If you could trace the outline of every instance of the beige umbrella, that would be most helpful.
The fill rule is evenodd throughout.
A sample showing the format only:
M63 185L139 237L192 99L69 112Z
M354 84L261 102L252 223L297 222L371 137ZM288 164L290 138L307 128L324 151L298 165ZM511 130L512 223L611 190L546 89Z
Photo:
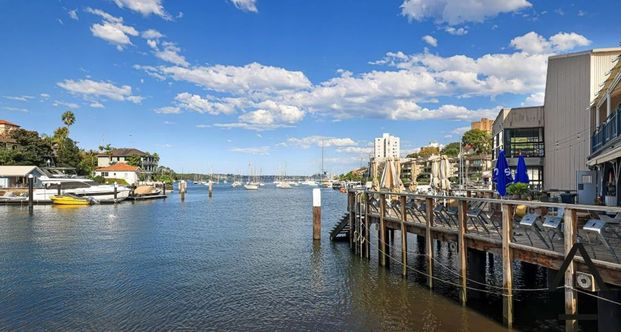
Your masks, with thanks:
M440 157L437 156L433 156L429 159L431 163L430 186L436 191L441 189L440 186Z
M450 163L447 156L442 156L442 157L439 162L440 172L439 176L440 188L443 191L447 191L451 189L451 186L449 178L450 178L452 174L451 169Z
M383 189L388 189L390 190L393 185L394 182L393 177L392 162L388 159L385 163L380 183L380 187Z
M372 163L372 185L372 189L376 191L380 188L378 180L378 166L377 161L373 160Z

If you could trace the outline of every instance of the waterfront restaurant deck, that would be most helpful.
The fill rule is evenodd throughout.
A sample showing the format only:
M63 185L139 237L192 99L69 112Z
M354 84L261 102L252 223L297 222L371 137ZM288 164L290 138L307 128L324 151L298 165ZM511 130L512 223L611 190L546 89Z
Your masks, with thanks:
M484 198L421 195L404 193L350 191L348 199L348 228L350 243L353 251L363 257L371 257L370 224L377 224L377 246L379 263L385 267L393 257L388 256L395 229L403 234L409 232L424 237L427 283L431 289L434 279L433 240L448 242L450 246L455 246L459 255L458 273L460 278L454 282L460 289L460 300L464 305L467 300L468 278L467 248L495 254L502 257L503 283L503 318L510 327L513 319L512 292L517 291L512 284L512 261L517 260L556 270L560 269L568 253L577 241L583 245L604 282L609 285L621 286L621 225L619 220L608 216L621 213L621 207L594 206ZM592 273L579 251L569 265L559 285L565 288L565 306L567 315L575 315L577 311L577 291L583 292L574 283L576 271ZM408 273L407 260L408 253L407 236L400 236L401 257L395 261L401 265L404 276ZM524 218L515 212L517 206L526 207ZM572 330L575 326L576 320L567 320L567 329ZM558 218L551 212L560 210Z

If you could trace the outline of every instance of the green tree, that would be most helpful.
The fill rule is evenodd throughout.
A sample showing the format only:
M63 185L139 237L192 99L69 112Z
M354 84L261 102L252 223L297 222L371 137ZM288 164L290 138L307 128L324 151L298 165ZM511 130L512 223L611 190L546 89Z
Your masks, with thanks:
M69 127L74 124L74 123L76 119L74 113L70 111L68 111L63 113L61 118L62 118L63 123L68 127Z
M428 157L435 154L438 155L440 154L440 148L436 146L428 146L426 147L422 147L419 152L419 156L424 157Z
M492 147L492 138L489 132L477 129L473 129L464 133L462 140L463 144L472 148L476 153L481 154L490 154Z
M86 151L82 150L84 151L80 151L80 160L78 170L79 174L83 175L92 176L97 166L97 152L92 150Z
M460 142L452 142L447 145L442 149L441 154L451 157L456 157L459 155L460 149Z
M127 163L132 166L141 167L142 165L142 157L138 155L133 155L128 158L128 162Z
M47 166L47 162L52 160L53 156L53 152L52 147L49 141L39 136L39 134L35 131L29 131L21 128L12 131L11 134L12 138L15 139L16 143L20 147L14 152L7 152L3 153L5 160L15 165L33 165L43 167Z
M75 168L79 173L80 169L80 161L81 163L80 152L81 152L76 143L76 142L69 138L67 138L59 144L57 149L56 156L56 165L60 167L70 167Z

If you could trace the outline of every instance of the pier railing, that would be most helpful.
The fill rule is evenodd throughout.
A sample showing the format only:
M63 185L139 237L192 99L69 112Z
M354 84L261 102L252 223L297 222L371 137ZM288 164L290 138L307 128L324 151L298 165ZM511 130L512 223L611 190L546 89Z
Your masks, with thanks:
M370 224L377 223L378 257L381 265L388 265L389 231L399 230L402 234L413 233L425 238L425 253L429 288L433 287L433 240L455 243L460 256L459 267L462 303L466 302L467 248L490 252L502 256L504 313L505 320L510 326L512 319L512 261L519 260L552 269L559 270L575 244L580 243L586 250L589 257L582 257L580 250L568 264L561 286L565 288L566 315L575 315L577 294L574 282L576 271L593 272L589 265L590 261L606 283L621 286L621 208L613 207L471 197L422 195L410 193L398 193L379 191L350 191L348 200L350 216L350 243L353 249L362 256L369 257L371 244L369 240ZM407 274L407 236L401 236L403 275ZM569 329L575 328L575 321L568 321Z

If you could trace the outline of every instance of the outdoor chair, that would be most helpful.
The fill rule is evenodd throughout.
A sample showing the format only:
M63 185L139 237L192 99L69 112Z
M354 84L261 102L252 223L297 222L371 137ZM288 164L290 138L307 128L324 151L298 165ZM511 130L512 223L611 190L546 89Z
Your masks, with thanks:
M531 237L530 232L534 232L537 236L544 244L548 249L550 246L545 239L543 235L542 230L539 225L538 221L539 221L541 217L539 213L534 212L532 213L526 213L519 222L520 228L524 230L524 232L527 237L529 241L531 246L534 246L534 243Z
M487 202L473 202L468 210L466 214L469 220L471 220L473 225L478 232L477 224L483 228L487 234L491 233L488 227L491 224L495 229L500 236L501 236L499 226L493 221L492 214L486 211Z
M425 223L426 217L426 206L423 204L419 204L415 198L409 198L406 202L406 213L410 214L414 222L416 220L421 223Z
M598 219L589 219L583 227L582 230L585 235L583 238L587 241L592 250L593 258L597 259L596 245L601 244L609 251L616 263L621 263L614 249L610 244L606 236L606 233L611 232L619 237L618 233L614 229L610 229L610 224L616 224L615 219L603 215ZM608 222L604 220L609 220Z
M542 225L545 232L547 236L552 250L555 250L554 245L554 238L558 235L563 240L563 233L562 228L565 209L563 208L557 208L555 215L548 214L544 218Z

